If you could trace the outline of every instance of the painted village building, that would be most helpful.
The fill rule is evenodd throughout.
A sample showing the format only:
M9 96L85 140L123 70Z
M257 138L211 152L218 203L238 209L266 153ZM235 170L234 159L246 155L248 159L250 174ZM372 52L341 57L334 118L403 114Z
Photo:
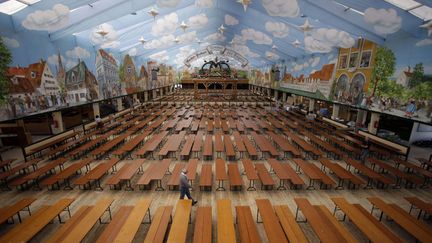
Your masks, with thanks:
M149 79L147 70L146 70L144 65L141 65L139 78L138 83L142 90L146 90L149 89L148 84L149 84L148 79Z
M65 86L66 86L68 102L72 103L90 101L95 100L99 98L99 89L97 81L95 77L89 70L86 65L83 61L79 61L79 63L75 66L66 72Z
M116 60L109 54L103 49L98 49L96 56L96 64L95 62L96 70L96 78L98 82L100 98L108 98L115 97L121 95L121 86L118 73L118 66Z
M157 62L153 61L148 61L147 64L147 69L151 75L149 77L149 89L153 89L156 88L157 84L158 75L158 71Z
M40 62L31 64L27 67L11 67L7 69L6 75L9 80L9 91L10 95L16 98L23 97L27 94L31 96L44 96L56 95L60 93L60 88L56 79L53 75L46 61L42 60Z
M139 89L137 83L137 77L136 68L134 63L131 57L127 54L124 58L124 59L121 72L123 73L123 76L121 81L124 83L127 94L135 93L135 92L139 91Z

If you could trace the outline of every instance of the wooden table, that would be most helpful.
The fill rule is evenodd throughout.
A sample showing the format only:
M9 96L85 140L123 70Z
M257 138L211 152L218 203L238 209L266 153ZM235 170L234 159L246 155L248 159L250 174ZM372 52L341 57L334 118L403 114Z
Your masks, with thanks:
M192 201L190 200L182 200L180 199L177 204L175 213L172 222L167 242L170 243L179 243L186 242L186 237L188 229L190 218L191 213Z

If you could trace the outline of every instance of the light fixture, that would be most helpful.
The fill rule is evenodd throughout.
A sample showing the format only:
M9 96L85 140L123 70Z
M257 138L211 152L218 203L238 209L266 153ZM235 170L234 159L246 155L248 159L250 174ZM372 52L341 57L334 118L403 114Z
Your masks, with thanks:
M152 7L151 10L148 11L149 14L153 16L154 20L155 18L159 13L157 10Z
M180 25L180 28L183 29L184 33L185 31L188 27L189 27L183 20Z
M145 40L143 36L141 36L139 40L140 43L144 45L147 41Z
M223 35L225 30L225 28L223 24L218 28L218 29L221 34Z
M101 38L105 38L105 36L109 33L103 29L102 25L101 25L97 28L99 29L95 32L98 34L101 36L103 37Z
M248 5L252 4L251 3L251 0L238 0L237 2L242 4L245 12L246 12Z
M196 39L198 40L196 40L199 45L203 42L198 38Z
M303 25L299 26L299 27L303 32L307 32L313 29L314 25L313 27L309 22L307 18L305 22Z
M174 41L177 45L180 41L177 37L174 39Z
M422 25L419 26L422 28L424 28L428 30L428 36L431 36L432 32L432 20Z
M296 39L296 40L291 43L291 44L297 48L301 45L301 42L300 41Z
M276 50L278 48L276 47L278 46L274 45L272 47L273 50Z

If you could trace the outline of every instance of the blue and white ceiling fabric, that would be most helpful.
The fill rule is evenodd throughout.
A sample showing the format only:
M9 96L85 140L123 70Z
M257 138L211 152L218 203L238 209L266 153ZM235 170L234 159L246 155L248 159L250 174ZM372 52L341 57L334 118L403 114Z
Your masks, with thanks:
M128 53L137 63L154 60L179 68L184 66L184 59L196 51L204 48L209 45L219 45L228 47L248 59L250 67L259 67L282 61L290 62L327 55L334 55L336 48L349 48L355 45L357 38L366 38L380 45L406 38L414 39L417 46L432 46L432 3L427 0L250 0L156 0L150 1L130 0L0 0L0 35L13 53L15 65L26 65L44 58L51 64L57 63L58 51L64 60L66 67L72 67L80 60L89 61L91 70L97 49L104 48L118 60Z

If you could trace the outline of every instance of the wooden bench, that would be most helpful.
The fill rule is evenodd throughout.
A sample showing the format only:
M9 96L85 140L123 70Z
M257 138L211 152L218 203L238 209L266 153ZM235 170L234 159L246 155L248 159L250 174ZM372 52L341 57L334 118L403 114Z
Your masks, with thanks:
M195 158L198 158L200 154L203 143L203 138L204 134L203 131L198 131L197 135L195 137L194 143L192 149L192 153L193 153Z
M111 169L112 173L116 172L117 171L116 166L120 159L116 158L112 158L106 162L100 164L95 168L87 173L87 174L82 176L73 182L76 185L83 186L85 190L87 184L89 189L91 189L92 182L94 182L95 186L95 190L103 190L100 181L104 175L108 174L110 169Z
M64 189L67 190L72 190L73 188L70 184L70 177L77 174L82 174L82 173L81 169L84 167L89 168L89 164L93 161L91 158L88 158L81 161L77 162L76 162L58 173L42 181L40 184L44 186L51 187L51 189L60 189L60 181L63 180L64 184Z
M236 213L236 221L239 233L241 243L242 242L257 243L261 242L261 238L260 237L255 223L252 214L251 210L249 206L237 206L235 207Z
M152 181L156 181L156 186L155 190L158 191L163 191L164 189L162 186L162 181L163 177L167 174L172 174L169 170L169 168L171 161L170 159L165 159L160 162L153 163L145 172L140 178L137 182L137 184L140 188L142 190L147 189L151 189L151 183Z
M347 170L350 171L350 167L352 166L368 178L367 182L366 189L372 188L373 182L375 179L378 188L383 188L390 185L391 184L395 182L390 178L376 172L370 168L363 164L351 158L345 157L344 160L347 164Z
M228 180L228 177L226 169L226 165L225 160L221 159L217 158L219 159L216 159L216 179L218 183L218 188L217 186L216 191L225 191L224 185L224 181Z
M173 207L171 206L162 206L157 209L157 210L153 217L152 222L144 240L145 243L163 243L167 232L170 221L172 221L172 213Z
M29 184L33 184L35 185L35 189L40 190L41 190L40 186L39 185L39 179L44 176L49 175L55 174L56 169L55 169L58 165L60 172L63 168L63 164L67 162L68 158L60 158L53 161L52 161L42 167L39 168L33 172L26 175L22 177L16 179L12 181L9 185L18 187L16 188L19 189L25 189Z
M329 176L325 174L317 167L313 164L309 162L304 161L304 160L296 158L292 160L295 162L296 166L296 171L299 172L301 167L301 169L309 178L309 186L307 187L308 191L310 189L315 189L314 185L315 181L320 181L321 185L320 184L320 188L331 186L336 184Z
M348 171L338 164L332 162L326 158L321 157L317 160L322 164L321 171L322 169L325 173L325 167L329 169L331 171L337 176L339 180L336 189L343 189L344 183L345 181L349 181L348 188L350 188L352 184L353 189L354 188L359 187L359 186L367 183L362 179L354 175L349 171Z
M304 186L304 182L300 177L287 163L285 164L274 159L270 158L268 162L271 167L271 171L273 171L279 179L280 183L279 184L278 190L286 190L285 183L285 181L289 181L291 185L291 188L295 188L302 187L303 184Z
M222 139L223 135L221 131L217 131L215 134L214 151L216 152L216 156L217 158L221 158L223 152L225 152L225 147Z
M211 243L212 241L212 208L209 206L202 206L197 208L196 213L195 220L195 224L193 236L193 243Z
M297 149L292 145L291 145L289 141L281 136L272 132L269 132L267 133L273 141L273 143L277 145L284 153L284 158L288 157L287 154L291 154L292 157L300 157L301 155L300 151Z
M256 149L247 136L248 135L242 135L242 140L247 151L250 159L254 160L258 159L258 153Z
M258 175L252 162L248 159L244 159L243 158L242 163L244 170L243 174L246 174L246 176L249 181L249 186L247 189L248 191L252 191L256 190L255 185L255 181L259 179Z
M144 221L147 214L150 223L151 222L150 205L153 199L148 198L139 200L135 203L134 207L123 224L122 224L120 229L112 242L132 242L139 228Z
M279 154L275 147L269 142L265 136L257 134L256 132L251 132L251 134L256 144L261 151L262 153L261 158L265 158L265 153L268 153L271 158L278 158L279 156Z
M51 206L44 206L31 216L26 218L21 224L16 226L10 230L0 238L0 242L25 242L29 241L40 231L54 219L57 217L61 220L60 214L64 211L68 212L70 218L70 211L69 206L75 199L66 199L61 199Z
M163 145L158 154L160 159L162 159L170 155L170 153L174 155L169 157L171 157L177 158L176 153L176 152L179 148L182 141L186 133L187 132L183 131L178 134L175 134L168 137L167 142Z
M172 222L171 228L169 233L167 242L170 243L179 243L186 242L186 238L190 219L191 212L192 202L191 200L182 200L180 199L177 203L177 204L174 216Z
M200 176L200 182L199 186L201 191L205 190L207 191L211 191L212 189L212 164L202 164Z
M14 222L13 215L17 215L20 224L22 221L20 212L23 211L27 211L31 216L30 205L37 199L33 198L24 198L19 201L15 203L12 205L1 208L0 209L0 224L4 223L10 219L12 219L12 222Z
M117 211L113 217L111 221L104 229L104 230L99 236L96 241L96 243L110 243L114 242L115 238L118 234L122 226L126 221L128 217L132 211L134 207L132 206L121 206ZM75 212L74 216L77 214Z
M267 199L256 199L257 209L257 222L261 222L258 219L258 215L260 215L262 220L267 237L270 243L281 243L285 242L288 243L288 239L286 238L285 234L269 200Z
M247 152L246 148L243 142L243 140L241 136L238 131L233 131L233 135L234 139L236 145L235 146L236 148L239 153L239 158L243 158L244 153Z
M377 226L381 223L373 217L367 217L358 207L351 204L344 198L340 197L330 198L335 204L334 215L339 209L344 213L343 219L344 221L347 215L350 221L358 227L370 241L375 242L389 242L387 243L396 242L402 242L398 237L385 227Z
M167 183L169 190L178 190L179 188L179 183L181 171L182 171L186 164L184 163L177 163L174 168L172 172L171 176Z
M183 146L180 153L180 159L186 160L184 159L189 159L190 153L195 139L195 135L191 135L191 134L187 137L186 141Z
M213 157L213 144L212 135L205 135L205 138L203 151L202 156L203 154L203 159L207 160L211 160Z
M230 137L230 136L225 134L224 136L223 134L223 139L225 147L225 155L227 160L235 160L236 154L234 147L234 146Z
M144 131L143 133L138 135L131 139L121 147L115 150L112 154L118 157L119 158L123 158L126 156L124 155L129 155L130 158L132 158L130 153L137 147L143 144L146 138L150 135L150 131Z
M424 201L417 197L404 197L404 199L408 201L411 204L409 212L411 215L412 210L418 209L419 211L417 217L417 219L420 219L422 212L424 212L424 215L432 215L432 203L429 203Z
M377 165L379 168L379 172L382 174L386 174L384 173L389 172L393 174L396 178L396 180L394 188L400 188L401 186L402 180L405 180L405 187L408 188L409 186L414 187L416 187L416 185L422 185L423 181L422 179L418 177L411 174L406 173L386 163L385 162L375 158L372 157L367 159L370 164L371 162L372 168L374 171Z
M316 206L311 205L307 199L303 198L294 198L295 203L297 204L296 215L296 220L298 220L299 211L300 209L309 224L317 235L321 242L325 243L338 242L358 242L354 240L350 234L347 234L347 231L339 225L337 221L330 213L326 214L322 209ZM301 222L306 222L305 220ZM330 217L327 215L330 214Z
M258 163L254 165L257 172L259 178L261 182L261 189L272 190L276 183L275 182L271 176L269 172L263 163Z
M130 181L135 174L138 173L143 173L142 165L145 161L142 159L138 159L124 165L123 166L117 173L109 178L108 179L105 183L110 186L110 189L116 189L120 190L122 186L121 182L124 181L126 182L126 189L124 190L133 190Z
M228 163L228 173L230 186L230 190L242 190L243 182L239 170L238 165L234 163L230 163L229 165Z
M287 237L290 242L305 242L303 243L309 242L307 238L296 221L294 216L291 212L287 205L276 205L275 207L274 205L274 210L285 233Z
M394 220L394 222L399 225L418 240L422 242L429 242L432 237L432 231L431 227L418 220L398 206L394 204L388 204L384 202L384 201L377 197L368 197L367 200L372 204L372 208L371 213L372 214L374 210L378 209L382 211L379 218L380 222L384 213L389 217Z
M236 241L236 235L234 227L234 222L232 212L231 204L231 200L227 199L220 199L216 201L217 205L217 241L220 243L235 243Z
M63 242L79 242L83 240L88 233L93 227L97 221L102 222L101 219L105 212L109 212L109 217L111 220L111 215L110 206L114 199L105 198L100 200L93 206L87 207L87 209L81 210L78 215L73 217L65 224L54 233L46 242L50 243Z

